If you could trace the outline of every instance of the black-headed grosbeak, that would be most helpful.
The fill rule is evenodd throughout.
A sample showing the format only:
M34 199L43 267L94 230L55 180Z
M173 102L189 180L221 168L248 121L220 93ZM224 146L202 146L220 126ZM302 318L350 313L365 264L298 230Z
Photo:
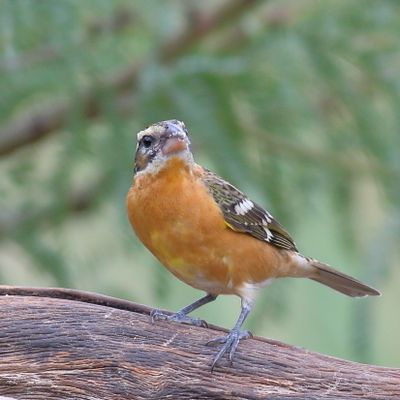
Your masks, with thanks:
M318 261L300 254L292 238L273 216L235 187L207 169L195 163L190 147L187 129L182 121L170 120L156 123L138 133L135 161L135 177L127 197L127 208L130 222L138 237L168 270L184 282L207 293L207 295L170 316L158 311L152 312L152 320L163 319L198 325L202 325L203 321L187 316L190 312L214 300L220 294L235 294L241 298L241 312L234 327L227 336L208 342L223 344L212 364L212 370L227 351L231 361L241 339L249 337L249 332L241 330L241 326L250 312L258 290L276 278L285 277L303 277L317 281L349 296L356 297L380 294L377 290Z

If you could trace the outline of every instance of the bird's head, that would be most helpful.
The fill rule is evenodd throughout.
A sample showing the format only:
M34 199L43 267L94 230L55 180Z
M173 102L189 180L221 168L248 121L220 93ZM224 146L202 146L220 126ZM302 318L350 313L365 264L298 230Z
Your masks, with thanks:
M183 122L176 120L166 120L151 125L137 134L137 145L135 159L135 173L143 171L155 172L161 169L167 160L173 157L179 157L188 162L193 162L193 157L190 148L190 141L188 137L187 130Z

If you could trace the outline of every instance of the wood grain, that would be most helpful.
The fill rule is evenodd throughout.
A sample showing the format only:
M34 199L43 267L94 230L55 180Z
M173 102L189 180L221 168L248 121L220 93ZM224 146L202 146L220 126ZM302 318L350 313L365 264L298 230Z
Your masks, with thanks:
M23 399L165 399L400 399L400 369L359 364L322 355L274 341L256 337L241 343L232 366L225 362L211 374L210 367L216 349L203 345L209 340L222 334L217 327L202 328L161 321L151 324L149 318L149 307L100 295L64 289L46 289L20 288L0 286L0 398Z

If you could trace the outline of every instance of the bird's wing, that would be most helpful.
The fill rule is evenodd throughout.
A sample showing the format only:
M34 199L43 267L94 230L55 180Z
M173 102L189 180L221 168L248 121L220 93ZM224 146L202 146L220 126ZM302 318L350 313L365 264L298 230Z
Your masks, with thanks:
M235 231L249 234L258 239L269 243L281 248L289 250L297 251L296 245L289 234L267 211L251 200L242 192L209 170L205 169L202 178L204 183L212 195L222 212L226 223L228 227Z

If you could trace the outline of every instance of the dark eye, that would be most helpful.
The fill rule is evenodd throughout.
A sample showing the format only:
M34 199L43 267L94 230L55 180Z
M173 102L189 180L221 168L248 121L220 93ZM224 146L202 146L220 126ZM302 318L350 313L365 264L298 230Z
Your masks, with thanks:
M142 143L145 148L149 148L152 144L154 140L154 138L152 136L146 135L142 137Z

